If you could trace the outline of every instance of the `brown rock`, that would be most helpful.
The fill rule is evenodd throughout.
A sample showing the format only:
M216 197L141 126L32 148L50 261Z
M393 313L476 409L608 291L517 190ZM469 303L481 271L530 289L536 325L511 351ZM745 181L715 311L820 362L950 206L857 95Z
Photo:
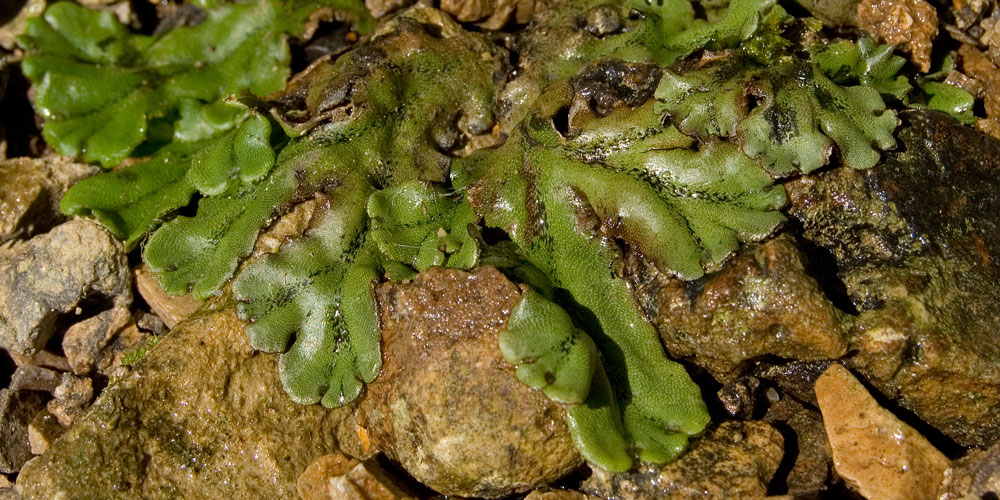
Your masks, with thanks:
M586 500L596 498L579 491L559 489L542 489L538 490L534 490L525 497L525 500Z
M29 422L44 406L44 400L41 395L28 391L14 391L4 388L0 388L0 473L16 473L32 456L28 441L27 431Z
M361 462L345 455L339 454L324 455L315 459L299 476L296 483L296 487L301 500L328 500L329 496L329 480L335 477L345 475Z
M0 161L0 185L5 187L0 193L0 245L16 239L26 239L46 231L66 219L58 209L59 200L71 185L98 172L98 167L73 162L69 157L50 156L42 158L18 158Z
M134 271L136 288L140 296L145 300L152 310L164 323L169 328L173 328L176 323L199 308L203 302L195 299L189 294L178 296L173 296L166 293L159 284L154 273L148 269L147 265L143 265Z
M40 350L32 354L27 355L8 352L16 365L20 366L27 365L32 365L49 368L62 372L65 371L70 371L68 361L65 357L57 355L46 350Z
M673 357L692 358L695 363L710 370L715 377L726 383L743 361L768 354L785 358L811 360L837 358L847 352L846 332L842 322L845 315L830 303L816 281L806 272L803 254L791 237L783 235L759 245L744 247L718 272L698 281L688 282L661 273L635 254L627 258L625 275L630 281L638 301L659 331L665 345Z
M394 11L412 4L417 0L365 0L365 5L373 17L378 18Z
M63 380L59 372L43 367L32 365L20 365L15 371L11 378L10 389L15 391L20 390L29 390L49 392L53 392Z
M96 367L98 359L102 351L114 335L132 323L132 314L127 306L120 306L104 311L83 321L76 323L68 328L63 337L62 346L72 371L79 375L89 374Z
M53 333L55 320L59 314L73 311L84 298L98 294L110 298L115 304L126 305L131 302L131 280L126 257L122 244L96 223L88 220L72 220L13 248L0 252L0 346L20 354L30 354L42 348Z
M910 59L919 70L926 73L930 70L930 59L933 41L937 35L937 13L935 8L924 0L861 0L857 8L857 26L871 34L879 43L897 45L910 54Z
M460 22L479 22L484 29L498 30L508 23L512 16L515 21L520 24L527 23L534 12L536 0L441 0L440 9L452 15Z
M783 456L783 439L780 433L767 423L758 421L727 421L692 444L691 449L677 460L659 470L641 465L639 471L613 475L596 467L591 477L586 480L581 489L586 493L602 498L629 499L708 499L763 498L767 493L768 486Z
M950 462L920 434L878 404L853 375L841 365L834 364L816 381L816 394L833 454L835 471L869 500L908 500L933 499L944 478L944 473Z
M375 288L382 320L383 364L381 377L367 387L367 395L360 407L359 420L367 430L374 448L384 451L421 482L446 495L475 496L494 498L531 490L559 479L583 463L566 430L562 407L516 380L513 367L503 359L497 346L499 333L520 296L519 289L494 268L482 267L471 272L434 268L420 274L413 283L385 283Z
M320 457L310 465L298 479L298 491L302 500L407 500L419 497L399 486L398 481L374 460L359 462L344 455L335 454Z
M28 440L31 451L34 455L40 455L46 452L53 441L60 437L67 430L59 422L57 418L46 410L42 410L36 414L29 424L28 429Z
M47 410L58 419L59 423L65 427L69 427L89 406L94 394L91 378L75 376L69 373L63 373L61 382L53 392L54 399L49 401L47 405Z
M338 431L349 410L329 411L317 405L301 406L290 401L278 381L277 356L256 352L248 345L244 322L238 320L231 295L215 298L204 312L178 325L127 374L104 390L96 402L47 452L23 467L18 478L26 499L87 498L162 500L181 498L296 500L295 480L314 457L338 451L337 436L357 436L353 425L345 432Z

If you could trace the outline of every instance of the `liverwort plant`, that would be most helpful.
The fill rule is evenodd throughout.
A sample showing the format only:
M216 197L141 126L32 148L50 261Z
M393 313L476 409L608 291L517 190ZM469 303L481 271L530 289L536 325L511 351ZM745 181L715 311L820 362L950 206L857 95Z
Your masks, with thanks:
M519 379L565 405L568 427L579 450L589 462L611 471L628 471L636 459L659 464L675 459L710 420L700 390L680 363L668 359L656 331L635 302L619 270L624 247L666 272L690 281L716 268L743 243L767 239L784 221L785 190L774 179L816 169L838 158L849 167L870 168L894 142L895 114L882 99L906 93L896 57L869 42L829 44L788 35L793 21L773 0L733 0L714 23L696 19L688 0L556 3L517 37L518 62L487 34L468 31L441 12L420 4L379 22L353 50L316 62L288 82L286 34L296 35L315 8L332 7L364 30L369 22L359 5L341 0L270 0L232 4L205 0L206 21L149 37L130 33L107 15L56 3L25 34L26 72L38 87L37 109L47 118L45 136L59 151L111 166L134 151L154 151L150 159L80 182L61 200L64 213L94 216L131 248L144 242L143 257L168 292L206 298L231 285L253 347L279 354L280 380L292 400L341 406L357 398L381 369L379 321L371 287L382 279L402 280L432 266L495 266L527 287L498 343ZM263 255L251 257L260 232L305 199L320 207L302 235ZM582 81L597 73L632 95L598 108L588 104ZM623 23L612 32L591 33L579 26L589 9L611 9ZM570 109L567 128L558 125L559 109ZM505 236L487 243L484 228ZM639 80L652 82L648 89L632 87Z

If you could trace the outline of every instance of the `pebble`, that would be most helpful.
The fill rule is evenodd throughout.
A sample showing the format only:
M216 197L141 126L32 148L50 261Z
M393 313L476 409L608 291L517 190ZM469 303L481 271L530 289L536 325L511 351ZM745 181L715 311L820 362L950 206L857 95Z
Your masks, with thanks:
M815 390L827 434L832 450L835 470L844 480L868 500L933 500L944 478L944 473L950 464L947 458L914 429L880 406L856 378L845 367L833 363L816 381Z

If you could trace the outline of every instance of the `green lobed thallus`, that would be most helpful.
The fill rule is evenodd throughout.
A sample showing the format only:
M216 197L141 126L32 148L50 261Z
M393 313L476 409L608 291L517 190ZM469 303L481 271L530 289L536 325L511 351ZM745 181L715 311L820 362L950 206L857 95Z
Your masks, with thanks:
M202 0L206 21L151 36L132 34L108 15L59 2L30 24L21 41L28 53L24 71L38 86L37 110L46 117L45 138L61 152L111 166L132 153L153 154L151 159L80 182L61 200L64 213L94 216L130 248L144 242L143 257L169 293L206 297L220 292L230 278L253 347L279 354L282 386L295 402L339 406L356 399L381 370L379 323L371 287L382 279L406 280L428 267L494 265L526 286L498 345L520 380L566 406L567 424L578 448L587 461L611 471L629 470L635 458L659 464L676 458L710 420L699 389L681 364L671 360L616 269L623 242L663 271L690 281L717 267L743 243L764 240L784 221L785 190L774 179L822 167L838 152L842 164L870 168L893 142L896 117L882 98L902 99L911 89L896 55L868 40L808 46L809 59L784 35L795 21L771 0L733 0L715 23L697 19L688 0L618 2L625 28L602 36L580 35L573 50L546 47L533 33L579 33L578 18L607 2L565 2L519 36L528 84L507 95L501 90L510 75L509 54L482 33L469 32L435 9L417 5L375 26L359 3L340 0L225 2ZM658 66L663 73L653 99L639 106L619 106L606 116L574 114L572 134L559 133L551 115L579 70L611 58ZM300 35L305 18L318 7L332 7L368 35L356 48L309 68L289 82L287 34ZM312 198L323 207L298 239L284 242L276 252L251 257L258 234L294 204ZM710 62L677 64L702 49L727 54ZM482 227L501 230L508 240L485 243ZM195 215L177 214L196 199Z

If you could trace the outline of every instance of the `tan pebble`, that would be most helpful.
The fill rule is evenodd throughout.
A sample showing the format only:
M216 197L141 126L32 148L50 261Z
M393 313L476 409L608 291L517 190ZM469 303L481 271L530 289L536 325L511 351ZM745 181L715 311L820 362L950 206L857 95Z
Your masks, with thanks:
M815 391L832 451L836 472L868 500L933 500L950 461L914 429L880 406L856 378L845 367L833 363L815 382Z

